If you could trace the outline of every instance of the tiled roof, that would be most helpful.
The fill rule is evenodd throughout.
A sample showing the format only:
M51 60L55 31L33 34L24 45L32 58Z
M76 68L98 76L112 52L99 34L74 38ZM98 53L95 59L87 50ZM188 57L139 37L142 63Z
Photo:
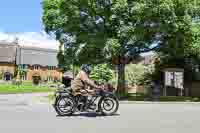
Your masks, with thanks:
M6 62L10 63L15 62L16 56L16 52L17 46L15 45L5 44L1 43L0 46L0 62Z
M17 64L24 64L35 65L35 64L43 66L58 66L57 56L57 52L56 50L44 49L40 49L32 47L21 47L20 49L19 47L18 53Z
M15 60L17 64L26 64L33 65L50 66L58 66L57 55L57 50L53 49L39 48L38 47L22 46L12 43L1 42L0 45L0 62L15 63Z

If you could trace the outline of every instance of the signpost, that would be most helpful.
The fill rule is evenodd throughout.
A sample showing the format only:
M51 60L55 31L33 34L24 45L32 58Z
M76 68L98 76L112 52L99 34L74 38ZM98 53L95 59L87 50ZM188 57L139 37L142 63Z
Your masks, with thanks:
M168 95L165 93L167 92L166 89L168 87L173 87L179 89L180 89L180 96L183 96L184 84L184 69L170 68L172 69L166 69L164 70L165 74L165 83L164 92L164 96Z

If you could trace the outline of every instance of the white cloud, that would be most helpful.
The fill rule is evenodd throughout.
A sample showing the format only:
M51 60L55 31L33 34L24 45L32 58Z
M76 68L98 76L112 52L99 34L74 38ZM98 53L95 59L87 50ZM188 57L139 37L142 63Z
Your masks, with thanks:
M12 42L14 40L14 36L11 36L6 33L2 32L0 32L0 41Z
M11 42L13 42L16 38L16 36L19 40L19 45L24 46L36 47L43 48L54 49L58 49L59 45L59 42L53 39L48 35L44 32L31 32L15 33L11 33L1 32L0 30L0 41Z

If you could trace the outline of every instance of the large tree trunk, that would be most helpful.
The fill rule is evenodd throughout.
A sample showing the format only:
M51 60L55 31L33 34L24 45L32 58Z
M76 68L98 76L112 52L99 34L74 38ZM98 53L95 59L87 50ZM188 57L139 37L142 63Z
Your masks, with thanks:
M125 64L120 64L117 66L118 72L118 80L117 91L117 95L120 99L121 98L125 97L126 93L125 82Z

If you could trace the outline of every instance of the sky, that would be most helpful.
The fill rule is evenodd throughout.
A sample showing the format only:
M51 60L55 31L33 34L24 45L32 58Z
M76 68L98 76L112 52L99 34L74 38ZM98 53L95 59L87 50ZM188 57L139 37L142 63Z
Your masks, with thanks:
M42 13L42 9L41 4L42 0L0 0L0 42L14 42L17 37L20 44L20 45L33 46L39 47L43 48L58 49L59 43L51 37L45 33L43 29L42 28L42 23L41 19Z
M41 1L43 0L0 0L0 31L7 32L40 32L42 29L42 25L41 18L42 14Z
M58 49L58 42L50 37L43 31L42 27L42 23L41 19L42 15L42 9L41 4L42 0L0 0L0 41L13 42L15 39L17 37L22 45L35 46L39 47L46 48Z

